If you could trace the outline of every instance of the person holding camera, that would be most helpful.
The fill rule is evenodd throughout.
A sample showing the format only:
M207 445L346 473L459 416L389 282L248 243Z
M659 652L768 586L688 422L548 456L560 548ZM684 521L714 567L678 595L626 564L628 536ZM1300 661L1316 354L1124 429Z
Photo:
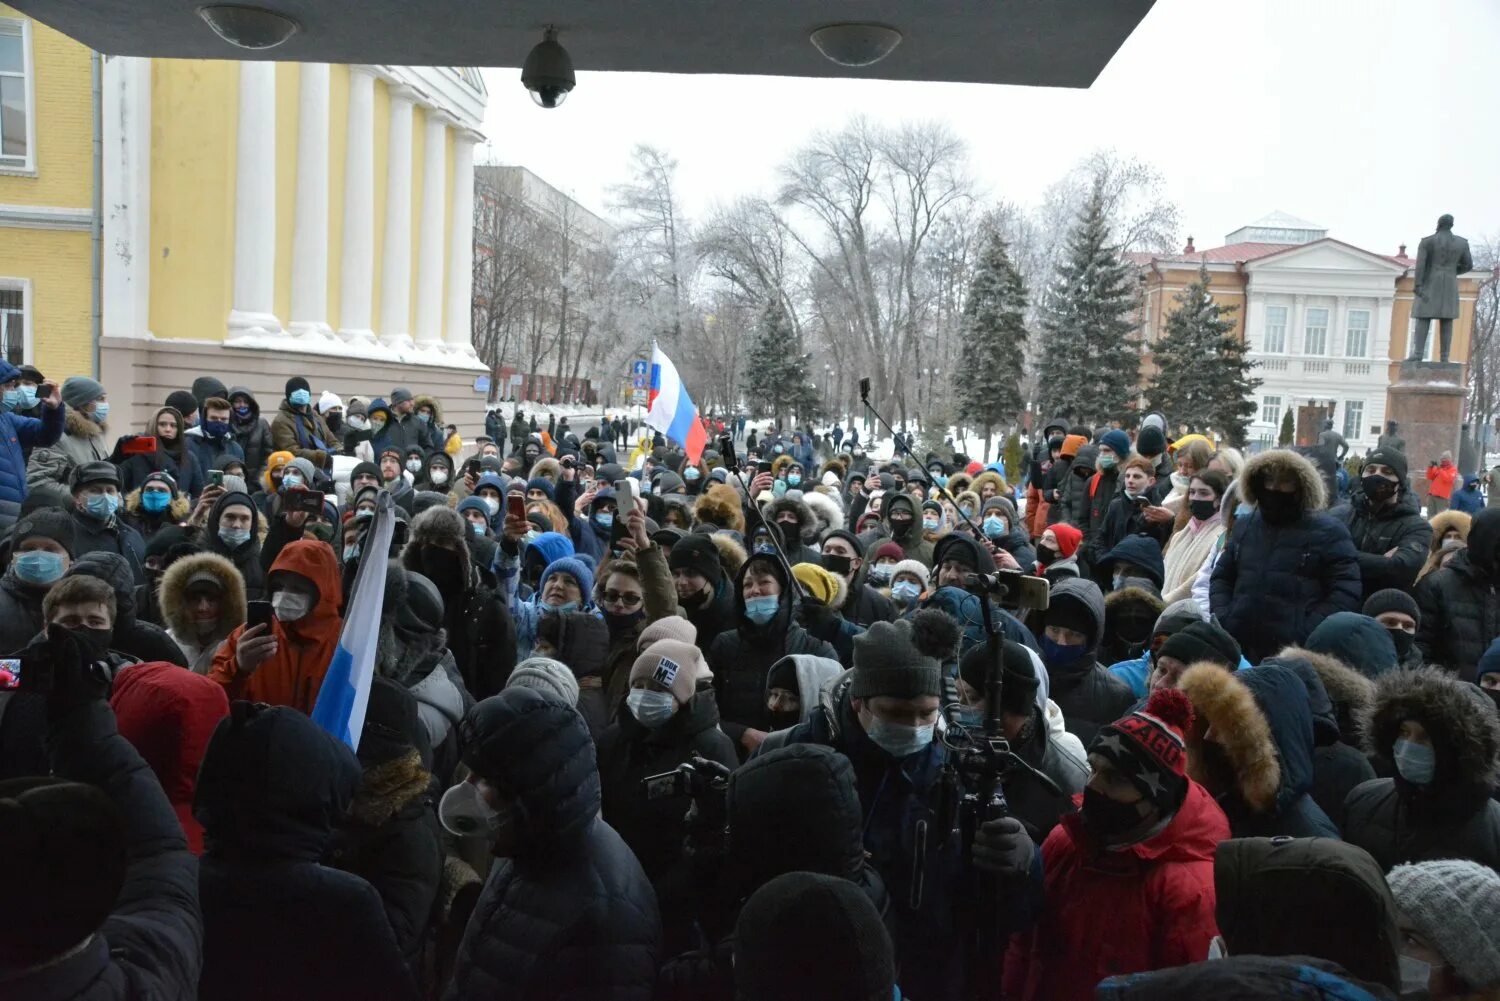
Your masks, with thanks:
M25 671L45 674L44 691L28 692L45 733L46 759L29 776L0 781L0 842L7 846L7 872L0 884L0 910L8 926L0 941L0 993L9 998L66 1001L144 997L185 998L197 996L203 931L199 913L197 868L175 813L153 772L119 732L108 702L110 675L98 662L98 646L84 617L74 626L76 602L22 656Z
M20 517L21 507L27 496L27 450L54 445L63 434L66 409L56 386L44 381L29 398L21 389L22 371L7 361L0 359L0 425L4 432L0 437L0 531L6 530ZM40 419L22 415L19 411L36 404L25 401L42 399Z
M983 821L975 832L971 857L966 858L958 813L951 805L963 790L954 788L949 748L935 736L942 695L941 657L952 644L954 629L944 613L924 609L907 621L875 624L855 640L854 667L837 682L811 719L791 729L784 746L811 743L826 745L846 755L854 766L864 824L864 849L896 901L896 943L901 962L901 992L917 998L959 998L968 996L966 983L978 938L976 910L996 909L994 933L1016 932L1030 924L1041 905L1040 856L1020 820L1010 816ZM974 869L992 878L979 880Z

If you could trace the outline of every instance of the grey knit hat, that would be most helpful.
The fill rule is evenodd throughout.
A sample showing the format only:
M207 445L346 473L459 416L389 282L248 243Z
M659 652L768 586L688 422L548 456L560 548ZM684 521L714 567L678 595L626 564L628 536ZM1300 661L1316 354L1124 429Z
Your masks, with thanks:
M1500 986L1500 874L1473 861L1449 859L1396 866L1387 876L1388 885L1401 910L1423 937L1434 945L1455 972L1475 991L1488 991Z
M850 691L851 698L883 697L908 698L931 695L939 696L941 692L941 665L937 659L919 650L912 642L912 631L909 621L899 621L895 623L877 622L853 640L853 675Z
M576 707L579 695L579 686L571 669L560 661L543 657L532 657L521 662L514 668L504 688L518 687L532 689L550 700L572 707Z
M61 389L61 398L66 405L75 409L84 407L105 395L105 388L99 381L83 376L69 376L63 383Z

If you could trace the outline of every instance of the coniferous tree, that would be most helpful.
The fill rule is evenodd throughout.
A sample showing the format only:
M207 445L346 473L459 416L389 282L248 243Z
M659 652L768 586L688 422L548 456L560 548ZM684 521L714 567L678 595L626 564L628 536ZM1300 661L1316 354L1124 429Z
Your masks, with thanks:
M1145 393L1151 409L1164 411L1173 425L1185 425L1196 431L1213 430L1231 445L1243 446L1247 426L1254 412L1254 393L1261 383L1249 375L1253 363L1247 357L1246 345L1234 332L1233 314L1239 307L1221 305L1209 294L1210 277L1205 262L1196 278L1174 297L1175 310L1167 317L1165 335L1156 343L1154 355L1158 370Z
M1024 317L1027 306L1026 285L1009 257L1004 241L993 229L987 235L963 308L963 360L954 383L959 421L984 429L985 455L989 454L993 428L1014 418L1022 407L1020 384L1024 371L1026 332Z
M1280 428L1278 439L1278 445L1284 447L1292 445L1295 435L1295 428L1292 408L1289 406L1284 413Z
M1128 416L1135 408L1139 377L1138 349L1129 336L1138 299L1134 274L1111 241L1103 188L1097 181L1067 242L1067 247L1044 301L1038 371L1042 411L1085 423L1098 424Z
M817 392L810 382L808 372L808 356L803 352L801 340L779 299L773 298L766 306L746 360L745 390L753 411L769 411L780 427L787 427L787 416L794 413L806 419L814 417L819 409Z

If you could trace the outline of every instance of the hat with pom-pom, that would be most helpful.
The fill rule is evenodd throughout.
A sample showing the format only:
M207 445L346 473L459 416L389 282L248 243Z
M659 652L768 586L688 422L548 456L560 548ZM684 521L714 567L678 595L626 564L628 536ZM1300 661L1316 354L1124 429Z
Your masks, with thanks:
M1184 801L1188 788L1184 734L1192 725L1193 707L1187 696L1176 689L1158 689L1151 694L1145 706L1102 728L1089 747L1089 753L1101 755L1137 787L1148 800L1160 808L1164 816L1175 813Z

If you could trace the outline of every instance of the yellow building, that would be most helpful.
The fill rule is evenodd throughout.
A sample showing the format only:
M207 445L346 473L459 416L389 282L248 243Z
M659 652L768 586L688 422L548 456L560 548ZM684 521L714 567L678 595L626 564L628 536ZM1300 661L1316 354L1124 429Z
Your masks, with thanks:
M35 364L49 377L93 372L96 313L94 142L96 115L92 92L97 59L89 49L0 3L0 354L14 365Z
M288 376L303 375L319 391L386 397L396 384L433 392L458 405L449 419L468 424L482 418L484 397L472 387L484 369L470 347L474 147L487 97L476 69L103 57L38 22L0 5L0 332L7 358L34 363L49 377L94 373L110 392L116 431L141 425L167 394L206 374L254 390L268 412L281 400Z

